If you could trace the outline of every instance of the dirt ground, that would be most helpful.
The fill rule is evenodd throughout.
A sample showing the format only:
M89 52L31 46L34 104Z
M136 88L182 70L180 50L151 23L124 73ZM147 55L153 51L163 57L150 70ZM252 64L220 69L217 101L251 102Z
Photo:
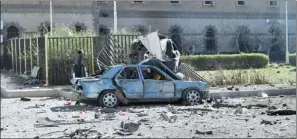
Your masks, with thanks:
M263 108L254 107L250 108L224 108L226 107L216 108L212 107L212 103L205 103L201 105L191 106L183 106L179 104L157 104L155 105L141 104L126 106L122 106L116 109L101 109L97 120L94 115L98 107L87 105L75 106L73 101L71 106L65 106L66 100L55 98L31 98L31 101L21 101L20 98L6 99L1 98L1 138L32 138L37 136L41 138L49 138L68 137L72 136L77 137L87 136L89 138L101 136L103 138L168 138L202 138L227 138L231 137L236 138L296 138L296 115L274 116L266 114L267 107ZM251 104L259 104L273 106L279 109L291 109L296 110L296 96L277 96L275 97L257 97L230 99L223 99L221 103L232 104L240 104L244 106ZM81 132L78 135L70 134L78 129L88 129L88 132ZM171 123L161 116L163 112L169 116L172 121ZM120 126L122 121L125 123L134 122L133 126L126 125L124 128ZM83 119L85 122L78 123L78 119ZM48 127L40 127L45 124ZM202 134L200 132L207 132Z

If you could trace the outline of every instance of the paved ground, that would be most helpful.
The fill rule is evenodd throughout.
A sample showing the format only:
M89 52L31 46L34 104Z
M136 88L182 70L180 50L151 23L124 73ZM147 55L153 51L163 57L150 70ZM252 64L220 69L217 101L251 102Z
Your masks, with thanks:
M99 115L99 119L95 119L94 115L97 108L94 106L65 106L65 100L61 99L32 98L32 101L22 101L18 98L14 99L1 99L1 138L32 138L38 136L42 138L55 138L65 136L69 136L70 133L80 128L85 129L90 127L92 132L88 132L89 137L98 135L98 131L103 137L112 138L110 137L119 138L124 136L121 134L129 134L126 132L118 132L117 129L120 129L121 121L128 122L137 122L141 123L138 130L124 137L131 138L163 138L167 137L174 138L211 137L217 138L242 137L260 138L264 137L275 138L296 138L296 115L280 116L272 116L265 114L266 108L252 108L250 109L242 108L242 114L234 113L240 109L235 108L212 108L210 103L196 106L182 106L177 104L171 105L174 109L179 111L175 114L177 121L170 123L160 116L163 111L168 112L170 111L167 104L147 105L123 106L115 110L115 113L110 114L103 112ZM283 109L291 109L296 110L296 96L277 96L276 97L258 98L258 97L231 99L223 99L224 102L230 104L240 104L244 105L253 104L264 104ZM77 119L83 119L86 121L92 121L92 123L73 124L63 125L58 125L58 127L35 127L34 124L46 123L49 125L57 124L50 121L53 120L65 120L59 122L66 123L70 123L77 122ZM212 134L197 134L196 130L201 132L212 131ZM197 110L192 108L206 108L213 111ZM261 124L264 120L269 121L274 125L265 124ZM187 108L191 110L178 110ZM81 115L80 112L86 112ZM132 113L131 109L135 110Z

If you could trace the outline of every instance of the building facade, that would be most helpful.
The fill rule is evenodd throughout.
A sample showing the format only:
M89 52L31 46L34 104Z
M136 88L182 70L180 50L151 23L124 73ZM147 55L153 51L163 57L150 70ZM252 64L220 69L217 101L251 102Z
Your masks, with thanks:
M240 0L215 0L209 1L197 0L195 1L117 1L117 20L118 30L127 29L133 29L146 32L159 30L158 31L171 37L183 52L192 53L229 53L238 52L238 46L245 42L239 39L238 35L239 33L238 28L243 26L252 38L253 42L251 45L261 51L265 52L270 47L269 36L271 39L273 27L278 27L280 40L285 38L285 14L286 8L284 0ZM112 1L85 1L59 2L53 1L53 26L58 26L62 24L68 26L75 26L77 30L86 29L94 30L99 33L112 32L114 24L114 2ZM41 32L45 25L49 30L50 10L48 1L35 1L22 1L18 2L14 1L3 1L1 12L4 23L4 40L30 32ZM292 0L287 3L288 19L289 52L296 52L296 1Z

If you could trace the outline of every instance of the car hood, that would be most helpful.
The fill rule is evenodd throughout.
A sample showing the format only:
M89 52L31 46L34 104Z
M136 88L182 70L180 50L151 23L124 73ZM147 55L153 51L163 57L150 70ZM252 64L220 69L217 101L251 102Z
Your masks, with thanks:
M150 53L151 54L162 61L164 61L163 56L163 52L165 48L162 48L162 46L164 46L163 42L161 43L163 44L161 44L159 36L157 31L155 32L153 32L148 34L144 36L139 36L138 38L142 43L148 50ZM165 45L166 47L166 42Z

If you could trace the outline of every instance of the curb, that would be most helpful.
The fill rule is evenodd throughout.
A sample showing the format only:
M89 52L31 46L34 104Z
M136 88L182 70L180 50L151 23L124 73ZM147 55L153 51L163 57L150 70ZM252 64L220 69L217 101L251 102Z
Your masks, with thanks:
M296 88L290 88L286 89L276 89L264 90L248 91L236 91L213 93L208 94L212 97L227 97L232 98L245 97L249 97L258 96L258 97L262 96L262 93L266 93L269 96L287 95L296 95Z
M28 97L55 97L59 95L58 91L55 89L22 89L8 90L4 90L2 87L1 90L1 96L4 98L11 98Z

